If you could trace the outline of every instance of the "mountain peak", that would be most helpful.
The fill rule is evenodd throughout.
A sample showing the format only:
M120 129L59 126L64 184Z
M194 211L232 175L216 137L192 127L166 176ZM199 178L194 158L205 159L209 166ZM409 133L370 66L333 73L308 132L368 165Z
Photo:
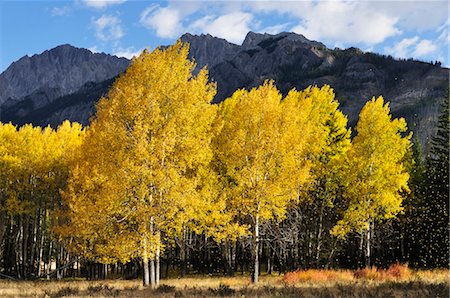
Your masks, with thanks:
M236 45L234 44L229 42L225 39L213 36L212 35L208 33L206 34L202 34L198 35L189 33L184 33L180 38L183 42L187 42L191 43L196 41L197 40L204 40L209 41L213 40L216 42L227 43L232 45Z
M264 41L271 40L276 41L284 39L289 40L296 43L300 43L323 48L327 47L325 45L319 42L310 40L303 35L292 32L282 32L277 34L261 33L257 33L250 31L246 36L243 42L242 46L245 48L252 48L257 47L260 43Z
M44 90L57 90L51 93L57 96L69 94L76 91L87 82L100 82L116 76L125 70L129 63L129 60L105 54L94 54L89 50L75 47L69 44L63 44L30 57L26 55L10 65L4 72L0 74L0 105L9 99L18 99L36 92Z
M224 39L215 37L209 34L193 35L189 33L185 33L179 38L184 42L188 42L190 46L189 58L194 58L197 64L196 71L199 71L201 67L206 65L210 69L214 66L224 61L232 59L236 54L239 50L240 46L235 44L231 43Z

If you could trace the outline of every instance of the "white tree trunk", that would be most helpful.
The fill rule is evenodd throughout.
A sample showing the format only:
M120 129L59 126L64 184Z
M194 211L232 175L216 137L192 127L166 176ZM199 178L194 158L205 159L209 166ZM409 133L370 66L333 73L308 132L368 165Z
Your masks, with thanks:
M259 273L259 217L257 214L255 221L255 226L253 244L254 263L253 278L253 283L258 283Z
M144 275L143 280L143 284L145 287L149 286L150 282L149 271L148 259L147 250L147 240L145 236L144 235L143 242L143 272Z

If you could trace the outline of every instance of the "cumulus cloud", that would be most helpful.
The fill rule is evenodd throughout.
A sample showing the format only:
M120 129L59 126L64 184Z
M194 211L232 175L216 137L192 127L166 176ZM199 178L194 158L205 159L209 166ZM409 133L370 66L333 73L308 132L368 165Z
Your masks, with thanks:
M299 24L293 27L292 31L302 34L309 38L319 40L327 40L333 42L339 42L356 44L361 43L367 45L372 45L380 43L390 37L400 34L402 32L397 28L398 18L371 10L364 2L347 2L339 1L311 3L303 10L295 12L300 18Z
M140 19L140 23L145 27L149 29L153 29L159 37L166 38L172 38L176 37L180 34L182 30L181 23L181 17L180 12L176 9L169 7L162 7L157 4L153 4L144 10L141 14Z
M96 36L99 40L104 41L118 40L124 36L124 32L121 24L121 20L118 17L109 15L102 15L100 18L91 20L96 32Z
M428 55L433 53L436 52L437 48L437 45L435 44L430 40L421 40L416 46L414 52L411 54L415 57L420 57Z
M146 28L154 31L158 37L165 38L175 38L186 32L190 32L195 34L206 33L219 37L224 38L231 42L241 43L245 36L251 29L250 24L254 21L252 13L238 11L234 5L220 2L203 4L200 2L185 2L171 2L165 7L158 4L149 5L140 15L140 24ZM206 4L209 10L204 9Z
M113 55L115 55L118 57L124 57L128 59L131 59L138 56L142 53L143 49L136 49L133 47L129 47L127 48L120 48L116 49L113 51Z
M433 41L426 39L422 39L418 36L408 38L404 38L398 43L391 47L385 47L385 52L395 57L400 58L409 58L411 57L416 58L420 58L435 53L438 49L437 45Z
M188 31L195 33L208 33L214 36L220 37L234 43L241 44L244 39L246 35L250 30L250 25L253 20L253 16L249 13L237 11L219 16L208 15L201 18L195 21L188 26Z
M412 51L417 44L419 40L419 36L413 36L415 37L407 38L403 38L402 40L391 47L385 47L385 52L392 55L393 56L399 58L409 58L408 55L410 55Z
M414 57L428 58L432 55L436 56L443 55L442 49L447 47L449 42L447 14L447 2L439 0L431 1L411 1L395 0L387 1L365 0L360 1L346 0L308 0L294 1L284 0L262 1L174 1L170 0L164 4L154 4L146 8L141 14L140 21L141 25L155 32L158 37L167 38L175 38L186 32L197 34L208 33L238 44L242 42L248 31L274 34L284 31L292 31L304 35L308 38L323 42L331 47L335 46L342 47L356 46L369 50L381 51L392 56L405 58ZM270 25L266 24L269 17L271 20Z
M104 8L110 5L120 4L126 2L126 0L82 0L83 3L87 6L99 9Z
M440 0L426 1L422 0L414 1L370 1L367 3L367 7L372 10L390 16L399 17L399 26L406 28L409 30L414 30L423 31L433 29L439 26L448 19L448 2L444 0Z

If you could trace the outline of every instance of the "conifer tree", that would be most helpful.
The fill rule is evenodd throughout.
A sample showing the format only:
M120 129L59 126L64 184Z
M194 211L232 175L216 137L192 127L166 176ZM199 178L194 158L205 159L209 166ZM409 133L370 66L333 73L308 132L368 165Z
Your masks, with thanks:
M449 264L449 234L450 230L449 223L449 120L449 94L448 92L441 106L441 112L438 121L436 134L432 139L430 151L426 159L426 171L425 184L423 188L423 197L420 205L421 215L420 233L421 235L420 240L419 264L424 267L434 268L439 267L448 268Z

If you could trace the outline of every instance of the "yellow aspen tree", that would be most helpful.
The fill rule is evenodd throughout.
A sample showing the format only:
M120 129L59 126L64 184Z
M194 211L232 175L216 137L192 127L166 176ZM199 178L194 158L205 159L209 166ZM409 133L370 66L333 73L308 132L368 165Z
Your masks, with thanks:
M344 195L348 202L348 206L342 218L331 232L338 237L345 237L350 231L365 232L366 240L365 258L366 266L370 267L371 249L371 238L374 227L374 221L395 217L402 209L402 191L408 191L408 182L409 176L404 161L406 155L411 145L410 141L411 135L402 136L408 131L404 118L392 119L388 103L384 103L382 96L368 101L361 111L356 129L357 134L352 141L352 145L347 154L346 168L343 172L345 183Z
M292 168L293 174L296 170L299 180L298 187L303 189L305 181L310 182L309 185L314 187L315 180L322 172L328 170L319 170L320 165L327 163L336 158L348 149L350 141L350 130L346 128L347 122L347 118L338 108L339 104L335 97L333 90L330 86L324 85L323 87L311 86L301 91L291 90L283 101L283 116L293 122L293 127L288 128L291 134L285 134L287 138L282 143L290 148L295 148L296 156L296 165Z
M301 135L298 124L296 113L292 110L285 110L293 113L283 113L282 96L272 82L266 82L261 86L248 91L244 90L238 90L220 105L219 116L223 122L222 127L214 141L217 158L222 168L222 173L227 181L227 205L236 213L236 217L241 219L250 225L252 234L253 282L258 282L259 270L259 258L260 226L262 221L275 219L279 220L283 219L288 205L297 195L297 188L308 174L299 172L298 159L305 142L298 142Z
M201 70L196 77L192 73L196 64L187 59L189 46L178 42L165 50L157 49L152 52L145 51L133 60L126 72L116 80L106 98L102 98L97 106L97 112L88 131L82 150L83 156L75 167L67 190L64 195L68 208L66 229L73 231L80 229L77 233L76 249L93 258L99 258L105 262L114 259L126 261L133 257L142 257L144 270L144 285L156 285L158 281L157 259L162 250L162 233L173 234L179 233L188 222L195 218L202 204L198 203L202 194L202 179L212 157L210 145L212 133L211 124L216 114L216 107L210 104L216 92L215 85L209 82L206 69Z
M303 121L307 121L312 131L304 137L309 138L304 156L311 161L310 174L311 178L300 193L300 200L299 205L293 208L303 208L307 206L306 210L300 210L305 216L309 222L309 226L310 240L313 245L315 262L318 266L321 259L322 247L327 245L326 241L332 241L325 234L326 213L338 212L335 207L336 200L340 198L342 160L344 159L350 146L350 130L347 126L347 118L339 109L339 103L335 97L334 90L327 85L321 87L311 86L299 92L300 101L299 109L304 109L308 105L309 109L308 114L303 116ZM328 254L327 259L331 258ZM305 102L311 103L306 105Z
M50 230L47 226L43 227L41 223L50 221L50 211L60 204L60 195L59 190L65 186L68 172L68 161L77 150L82 133L80 124L72 124L65 122L60 130L56 131L49 127L44 129L27 125L17 128L10 124L0 124L0 203L6 216L10 217L12 222L17 220L18 234L19 236L14 244L17 257L16 260L17 276L26 279L38 263L37 273L40 274L40 253L35 250L42 250L42 241L30 243L29 239L51 234ZM65 137L61 138L57 135L61 130L65 130Z

